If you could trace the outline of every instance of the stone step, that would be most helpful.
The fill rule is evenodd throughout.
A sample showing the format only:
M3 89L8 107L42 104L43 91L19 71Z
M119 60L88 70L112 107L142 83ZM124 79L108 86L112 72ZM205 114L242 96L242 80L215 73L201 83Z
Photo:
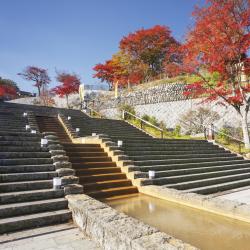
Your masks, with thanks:
M250 178L248 179L240 180L223 183L219 184L211 185L203 187L194 188L185 190L184 192L195 193L206 195L207 195L220 192L229 190L246 186L250 185Z
M27 141L0 141L0 146L40 146L41 144L39 140L39 142Z
M0 221L0 234L26 229L31 228L39 227L47 225L56 224L66 222L70 220L71 218L71 213L68 209L64 209L62 210L45 212L28 215L18 216L10 218L2 219Z
M49 164L53 163L53 160L50 158L18 158L16 159L0 159L0 165L22 165L39 164Z
M16 158L14 159L19 158L50 158L51 156L52 155L48 152L0 152L0 159L5 159L12 158L10 159Z
M196 180L200 180L212 178L227 176L231 176L239 174L249 173L250 175L250 166L249 168L233 169L229 170L219 171L204 173L194 173L183 175L166 177L162 178L157 178L157 174L153 182L153 184L160 185L175 183L179 183L189 181Z
M217 166L205 167L189 168L185 168L177 169L162 171L156 171L155 174L155 178L167 177L172 176L177 176L189 174L206 173L208 173L218 171L234 170L239 169L250 168L250 164L246 164L242 163L244 164L237 164L227 165ZM144 176L147 176L147 173L145 173L146 175Z
M79 157L69 157L69 161L72 163L79 163L94 162L108 162L112 161L111 157L103 156L105 157L95 157L97 156L91 157L81 157L77 156Z
M67 152L67 156L72 157L88 157L86 156L93 157L106 157L109 155L105 152Z
M79 178L80 184L85 185L83 184L89 183L105 181L113 180L126 179L126 174L122 173L110 173L108 174L101 174L95 175L83 176L79 176Z
M131 180L125 179L117 179L119 180L103 181L91 183L88 183L84 185L84 192L88 192L95 191L103 189L113 188L118 187L131 186L132 184Z
M218 184L235 181L246 179L249 179L250 177L250 173L245 173L241 174L238 174L226 176L221 177L213 178L198 180L182 182L177 184L171 184L163 185L164 187L173 188L181 190L189 189L194 188L201 187Z
M147 172L150 170L159 171L180 169L187 168L201 168L206 167L221 166L226 165L245 164L249 164L250 162L250 160L238 160L232 161L228 160L230 161L225 161L207 162L188 163L182 164L173 164L161 165L149 166L131 167L131 171L138 171Z
M199 158L181 159L170 159L156 160L138 161L134 161L134 165L137 166L150 166L168 164L176 164L181 163L179 164L190 163L199 163L208 162L227 161L242 160L243 158L244 157L234 156L227 157L229 156L225 157L221 157L205 158Z
M57 198L55 199L43 200L35 201L25 202L10 204L1 205L0 208L0 219L28 214L32 214L41 212L58 210L65 209L68 207L68 203L66 199L64 198Z
M126 150L126 154L130 156L129 157L137 156L141 156L142 157L145 155L150 155L154 156L159 155L180 155L180 156L185 155L190 155L188 154L197 155L204 154L208 155L215 154L221 154L230 153L230 151L226 150L225 150L222 148L217 148L219 149L211 150L201 150L187 151L189 150L183 151L178 151L174 150L170 151L171 150L165 151L132 151Z
M160 143L140 142L142 143L134 142L128 142L130 143L123 142L123 146L122 147L126 149L126 148L130 148L134 149L136 147L140 147L144 148L148 147L155 148L191 148L195 149L196 148L204 148L202 149L211 148L218 148L218 145L201 143L199 144L193 144L195 143L189 144L174 143L172 144L164 143Z
M202 146L195 146L197 147L189 146L168 145L164 144L166 145L148 145L150 146L142 145L133 146L131 145L124 145L120 148L126 152L127 151L160 151L164 150L169 151L169 150L173 151L198 151L203 150L201 151L208 150L215 150L219 148L220 147L216 145Z
M15 173L21 173L26 172L24 173L33 172L44 172L53 171L55 170L55 166L52 164L42 164L40 165L14 165L4 166L0 166L0 174Z
M49 189L53 187L53 181L51 180L39 180L37 181L24 181L16 182L0 183L0 192L10 192L25 191L32 190L45 189Z
M50 171L48 172L40 172L22 173L15 173L1 174L0 177L0 182L18 182L29 181L42 180L46 180L53 179L53 177L57 177L58 176L57 172Z
M6 204L23 202L27 202L39 200L54 199L64 197L64 190L62 189L55 190L53 189L43 189L39 190L35 190L23 191L4 193L0 193L0 204Z
M22 145L20 146L1 146L0 148L0 152L40 152L38 151L43 152L47 152L47 149L46 148L42 148L39 143L39 145L33 146L27 146L23 147Z
M104 152L104 150L100 147L65 147L64 145L64 149L68 152L70 153L73 152L78 152L76 153L81 152Z
M164 144L173 145L177 144L186 145L215 145L210 142L203 140L175 140L163 139L159 139L147 137L139 139L137 138L130 138L124 137L123 140L124 143L135 144L133 143L143 144L141 143L159 144ZM110 136L111 139L115 137L111 136Z
M66 143L61 144L66 148L74 148L72 147L77 148L100 148L100 145L98 144L82 144L78 143L80 144Z
M91 175L96 174L113 173L121 173L121 169L118 167L106 167L100 168L100 167L98 168L84 168L76 170L76 175L78 176Z
M22 136L0 136L0 141L21 141L36 142L40 143L41 137L36 136L38 137Z
M29 132L23 131L25 132L15 131L17 132L5 130L1 130L0 132L0 136L14 136L29 137L39 137L43 136L37 131L37 134L33 134Z
M92 168L107 167L115 167L117 166L115 162L109 161L111 162L93 162L77 163L72 163L72 167L75 169L80 169L86 167Z
M188 159L193 158L191 159L198 158L208 158L225 157L230 157L237 156L237 154L233 154L229 152L228 153L212 154L195 154L177 155L163 155L165 154L159 155L147 155L133 156L129 156L129 159L136 161L147 160L156 160L173 159Z
M138 191L137 187L133 186L129 186L127 187L123 187L113 188L98 190L100 191L87 192L87 195L92 196L90 197L101 199L113 196L121 195L125 195L129 194L138 193Z

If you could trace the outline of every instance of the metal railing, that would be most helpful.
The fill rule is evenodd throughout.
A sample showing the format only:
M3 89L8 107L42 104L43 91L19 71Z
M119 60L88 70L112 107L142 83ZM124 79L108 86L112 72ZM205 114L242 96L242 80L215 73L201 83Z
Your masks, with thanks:
M244 148L245 142L235 137L225 133L221 131L218 131L212 123L209 127L204 126L204 133L205 139L210 139L215 141L216 142L220 143L220 142L216 137L216 136L219 137L226 136L224 137L228 138L228 141L235 142L238 146L238 150L241 155L242 151L242 148Z
M94 118L105 118L105 116L100 113L92 108L88 107L85 109L80 110L85 113L91 117Z
M138 116L136 116L136 115L124 110L122 110L122 116L123 120L127 121L126 120L127 118L132 117L138 120L139 120L140 124L140 128L148 133L149 132L145 130L143 126L145 124L156 129L156 130L160 131L161 137L162 139L164 135L164 130L161 128L143 119Z

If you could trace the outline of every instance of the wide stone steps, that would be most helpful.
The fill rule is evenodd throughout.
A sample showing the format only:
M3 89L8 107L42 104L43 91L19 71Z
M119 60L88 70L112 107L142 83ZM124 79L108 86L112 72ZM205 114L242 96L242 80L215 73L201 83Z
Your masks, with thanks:
M68 209L64 209L62 210L52 211L27 215L18 216L9 218L1 219L0 222L0 234L16 231L31 228L35 227L33 226L39 227L47 225L56 224L66 222L70 219L71 219L71 213Z
M39 172L44 172L53 171L55 170L55 166L52 164L46 164L36 165L32 164L34 165L16 165L0 166L0 174L15 173L22 173Z
M170 159L156 160L138 161L134 161L134 165L137 166L151 166L163 164L176 164L181 163L179 164L190 163L194 163L213 162L222 161L226 161L231 160L229 161L238 160L244 159L242 157L234 156L230 157L223 157L205 158L199 158L181 159Z
M163 185L164 187L173 188L181 190L194 188L201 187L218 184L235 181L246 179L249 179L250 177L250 173L242 173L244 174L239 174L231 175L220 177L204 179L200 180L188 181L175 184L171 184Z
M5 204L23 202L28 202L32 201L41 200L54 199L64 197L64 193L63 189L60 189L56 190L49 188L51 189L32 190L24 191L20 191L4 193L0 193L0 205Z
M0 159L0 165L21 165L38 164L49 164L53 163L53 160L50 158L18 158L16 159Z
M81 156L79 157L69 157L69 161L73 163L82 163L97 162L110 162L112 161L111 157L103 156L105 157L99 157L93 156L95 157L85 157Z
M82 157L80 156L85 157L103 157L107 156L107 153L105 152L67 152L67 156L71 157L69 158L76 157Z
M92 162L72 163L72 167L75 169L77 169L87 167L95 168L104 167L115 167L117 166L115 162L109 161L111 162L106 161L108 162Z
M158 155L147 155L141 156L143 155L137 156L131 156L129 157L130 159L135 161L146 160L154 160L171 159L178 159L203 158L225 157L229 157L236 156L236 154L233 154L229 152L230 153L226 153L208 154L195 154L177 155L162 155L164 154Z
M120 195L124 195L137 193L138 191L137 187L131 186L127 186L129 187L122 187L106 189L101 190L97 191L89 192L87 194L92 197L97 198L105 198Z
M48 172L36 172L26 173L22 172L18 173L13 173L1 174L0 177L0 182L18 182L27 181L44 180L53 179L53 177L57 177L57 172L50 171Z
M130 167L131 169L131 171L137 171L148 172L149 170L160 171L164 171L187 168L196 168L218 166L226 165L245 164L249 164L250 162L250 160L237 160L233 161L224 161L206 162L189 163L181 164L172 164L164 165L146 166Z
M220 192L242 187L249 186L250 184L250 178L248 179L246 179L234 181L218 184L212 185L208 185L204 187L201 187L189 189L184 190L183 192L197 193L200 194L207 195Z
M84 183L90 183L103 181L116 180L122 179L126 179L126 174L122 173L110 173L106 174L101 174L91 175L83 176L79 176L80 182L80 183L84 185Z
M16 158L47 158L51 157L51 154L48 152L15 152L11 151L13 152L0 152L0 159L4 159L11 158L11 159Z
M84 168L76 170L76 175L79 176L88 175L92 175L108 173L121 173L121 169L117 167L109 167L99 168L95 167L97 168Z
M242 168L240 169L235 169L220 171L211 172L203 173L194 173L183 175L166 177L164 178L156 178L153 182L154 184L159 185L169 184L174 183L178 183L187 181L198 180L207 179L216 177L220 177L234 175L248 173L250 174L250 168Z
M0 183L0 192L10 192L25 191L32 190L45 189L49 189L53 187L53 181L51 180L39 180L37 181L26 181L14 182Z
M0 220L1 222L1 218L6 218L10 217L23 215L28 214L38 213L48 211L58 210L67 208L68 204L67 200L64 198L58 198L56 199L41 200L35 201L25 202L8 204L2 205L0 207Z
M0 147L5 146L40 146L41 144L40 142L34 141L0 141Z
M162 177L176 176L188 174L205 173L213 172L218 171L234 170L239 169L246 169L250 168L250 164L233 164L231 165L213 166L209 167L205 167L199 168L201 167L193 168L185 168L170 170L163 171L159 171L155 172L155 180L157 183L157 179L158 179Z
M46 149L42 148L41 149L40 143L39 145L33 146L27 146L23 147L17 146L1 146L0 148L0 152L40 152L38 151L42 152L46 152Z
M127 179L123 179L119 180L118 178L118 180L102 181L91 183L86 183L84 186L84 192L89 193L87 192L95 191L103 189L105 189L119 187L131 186L132 184L133 183L129 180Z

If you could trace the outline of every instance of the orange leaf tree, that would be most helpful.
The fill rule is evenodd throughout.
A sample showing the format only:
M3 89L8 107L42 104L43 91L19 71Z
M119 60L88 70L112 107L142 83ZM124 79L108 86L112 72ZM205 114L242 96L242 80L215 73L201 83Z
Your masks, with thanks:
M250 99L249 73L250 71L249 49L250 41L250 0L207 0L206 6L201 8L196 7L193 13L195 21L194 27L189 32L185 43L181 48L183 59L182 71L197 75L199 80L187 87L186 95L191 95L195 97L205 96L207 101L221 100L225 103L232 106L241 117L244 140L246 148L250 148L249 132L247 126L247 116L249 111Z
M80 79L76 74L72 74L66 73L62 72L64 73L58 73L56 78L59 83L59 85L52 89L52 93L53 92L61 97L66 97L67 107L69 108L68 96L73 93L77 93L79 89L80 83L81 85Z

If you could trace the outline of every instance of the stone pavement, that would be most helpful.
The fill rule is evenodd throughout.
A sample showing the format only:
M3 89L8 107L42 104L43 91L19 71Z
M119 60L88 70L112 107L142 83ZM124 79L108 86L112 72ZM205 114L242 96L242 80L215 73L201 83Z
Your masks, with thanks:
M244 190L238 191L231 193L220 196L219 197L226 199L240 202L250 204L250 189L246 189Z
M45 227L29 230L19 232L0 236L0 250L101 250L101 248L97 246L97 244L92 241L86 236L72 223L63 224Z

